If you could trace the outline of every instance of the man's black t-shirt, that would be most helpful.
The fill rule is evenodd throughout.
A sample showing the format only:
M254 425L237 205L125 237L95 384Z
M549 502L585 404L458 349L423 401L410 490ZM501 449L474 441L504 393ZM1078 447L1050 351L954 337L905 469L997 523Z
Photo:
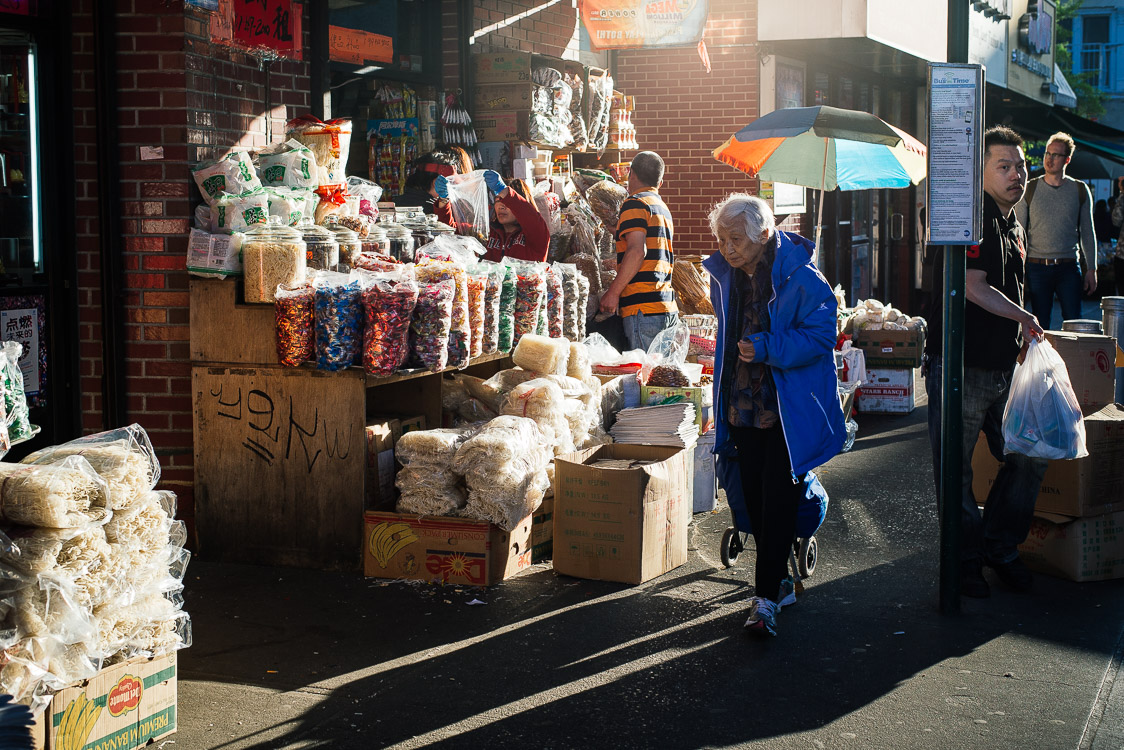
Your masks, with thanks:
M1001 292L1014 303L1022 306L1025 263L1025 236L1012 211L1009 218L1003 216L991 195L984 193L983 237L980 245L966 248L966 269L985 271L987 283ZM969 301L965 302L964 363L966 367L1000 370L1012 369L1022 346L1020 324L1016 321L996 315ZM942 348L943 257L939 251L935 259L933 293L927 312L929 325L926 352L932 357L940 356Z

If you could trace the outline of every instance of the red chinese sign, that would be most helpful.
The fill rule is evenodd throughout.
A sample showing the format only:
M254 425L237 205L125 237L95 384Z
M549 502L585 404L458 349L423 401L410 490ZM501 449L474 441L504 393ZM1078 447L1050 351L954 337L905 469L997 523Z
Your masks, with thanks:
M329 56L330 60L362 65L369 62L379 62L390 63L394 62L393 41L391 37L354 29L331 25L329 29Z
M0 13L4 13L20 15L31 15L31 4L32 0L0 0Z
M302 5L292 0L219 0L217 13L211 16L211 41L232 45L249 50L269 50L282 58L302 59L302 28L301 23Z

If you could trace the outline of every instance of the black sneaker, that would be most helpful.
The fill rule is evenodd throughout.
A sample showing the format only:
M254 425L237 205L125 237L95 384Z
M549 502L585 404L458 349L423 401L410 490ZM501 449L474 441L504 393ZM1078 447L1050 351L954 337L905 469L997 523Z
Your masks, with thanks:
M988 598L990 594L990 588L982 573L982 565L978 562L970 562L964 561L961 566L960 579L960 591L961 595L973 598Z
M1009 588L1018 593L1030 593L1033 589L1033 574L1020 559L1017 558L1009 562L1001 564L989 564L999 579Z

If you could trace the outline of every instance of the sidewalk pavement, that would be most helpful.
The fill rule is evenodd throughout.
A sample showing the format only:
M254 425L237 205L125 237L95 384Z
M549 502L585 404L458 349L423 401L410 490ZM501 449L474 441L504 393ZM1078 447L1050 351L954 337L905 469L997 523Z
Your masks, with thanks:
M1033 595L1012 594L994 579L991 599L964 599L960 615L941 615L937 607L938 528L926 431L923 382L918 376L919 406L910 416L860 416L856 446L819 471L832 501L819 535L820 563L798 603L780 614L776 639L759 640L743 632L752 555L748 552L729 570L719 560L720 539L730 520L724 505L693 520L688 564L640 586L565 578L544 564L489 589L387 581L314 571L192 562L187 582L187 606L193 617L195 646L180 653L179 730L169 748L372 748L376 747L681 748L722 747L906 749L934 748L1119 750L1124 744L1124 688L1119 667L1124 650L1124 581L1078 584L1038 575Z

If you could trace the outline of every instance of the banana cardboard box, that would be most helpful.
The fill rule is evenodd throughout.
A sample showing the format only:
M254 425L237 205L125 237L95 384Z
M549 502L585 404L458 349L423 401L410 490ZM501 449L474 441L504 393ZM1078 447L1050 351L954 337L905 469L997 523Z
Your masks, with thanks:
M32 729L36 750L132 750L177 731L177 659L174 653L168 656L151 659L138 658L104 669L91 679L57 693Z
M427 580L472 585L488 585L503 580L532 565L532 516L525 517L513 531L507 532L486 521L451 517L422 516L389 512L365 512L364 573L366 577Z

